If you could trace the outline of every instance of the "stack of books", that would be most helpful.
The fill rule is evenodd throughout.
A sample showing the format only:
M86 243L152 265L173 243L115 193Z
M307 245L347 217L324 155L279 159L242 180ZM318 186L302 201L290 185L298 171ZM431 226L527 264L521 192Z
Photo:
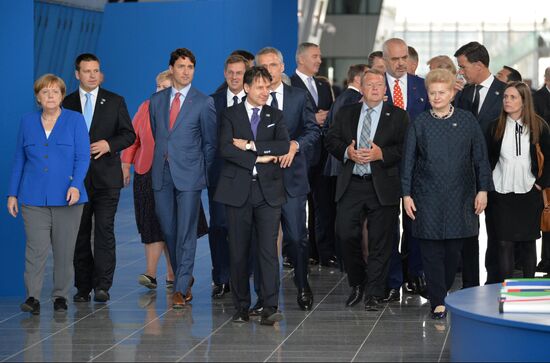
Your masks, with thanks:
M499 311L502 313L550 313L550 279L544 278L528 278L524 279L508 279L503 282L500 292L499 305Z

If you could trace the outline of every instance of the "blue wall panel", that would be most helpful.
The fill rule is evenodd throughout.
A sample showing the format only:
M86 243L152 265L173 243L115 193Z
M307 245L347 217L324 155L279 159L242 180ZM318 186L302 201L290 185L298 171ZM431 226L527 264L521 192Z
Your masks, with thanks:
M297 0L199 0L195 1L142 3L108 4L105 9L98 46L98 54L102 63L102 69L105 74L105 87L123 95L127 101L130 113L134 114L141 102L150 96L155 87L154 78L161 71L168 68L169 53L176 48L183 47L191 49L197 58L197 63L193 85L206 93L212 93L223 80L223 63L227 55L234 49L245 49L254 53L265 46L275 46L283 52L287 74L293 74L295 67L294 54L296 49L298 29L297 14Z
M34 27L33 19L34 9L34 4L32 0L20 0L16 1L0 0L0 48L2 52L0 59L0 67L3 71L3 80L4 86L0 88L0 127L3 136L0 145L0 194L6 196L9 176L11 172L12 160L14 154L15 142L21 116L35 109L33 90L33 69ZM2 251L0 255L0 296L24 296L23 274L25 241L21 216L14 220L7 212L6 205L6 199L2 197L0 207L0 244Z

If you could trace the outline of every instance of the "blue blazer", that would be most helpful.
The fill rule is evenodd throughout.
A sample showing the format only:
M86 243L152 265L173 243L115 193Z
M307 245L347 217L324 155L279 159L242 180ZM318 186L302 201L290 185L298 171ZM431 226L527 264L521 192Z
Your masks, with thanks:
M421 113L426 110L430 109L430 106L424 82L424 79L415 75L407 74L407 105L406 110L409 115L409 120L412 121ZM386 76L386 94L388 98L387 102L393 106L393 102L390 87Z
M32 206L67 206L66 195L70 186L78 189L80 193L79 205L88 201L84 181L90 162L90 145L88 131L82 114L62 108L62 111L49 137L46 137L41 121L41 110L26 115L21 119L10 181L8 195L17 197L20 203Z
M155 145L152 168L152 182L154 190L161 190L165 160L169 162L171 175L176 188L181 191L198 191L206 188L212 176L217 140L216 114L212 98L191 87L183 103L172 130L169 130L169 116L171 87L151 95L150 103L150 113L151 127L155 141Z

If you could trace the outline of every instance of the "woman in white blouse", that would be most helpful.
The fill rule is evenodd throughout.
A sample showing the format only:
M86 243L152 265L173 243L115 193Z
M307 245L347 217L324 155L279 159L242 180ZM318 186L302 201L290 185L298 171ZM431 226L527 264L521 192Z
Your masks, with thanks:
M495 228L496 239L498 243L498 254L501 279L512 278L514 268L514 244L519 243L521 252L521 264L524 277L534 277L536 265L536 249L535 242L540 236L540 222L543 205L541 189L550 186L550 137L549 128L545 121L535 113L530 88L524 82L510 82L505 89L503 99L503 108L500 117L492 123L487 136L487 143L494 181L495 191L490 193L487 212ZM543 172L541 176L537 177L539 168L536 155L536 146L538 142L545 157Z

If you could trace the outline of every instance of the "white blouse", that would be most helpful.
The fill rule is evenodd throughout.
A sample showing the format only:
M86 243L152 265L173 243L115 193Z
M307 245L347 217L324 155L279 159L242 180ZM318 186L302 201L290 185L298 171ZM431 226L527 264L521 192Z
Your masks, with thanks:
M493 179L496 192L503 194L512 192L519 194L528 192L532 189L536 179L531 170L530 143L529 130L523 124L520 119L516 121L508 116L507 119L499 159L493 172Z

